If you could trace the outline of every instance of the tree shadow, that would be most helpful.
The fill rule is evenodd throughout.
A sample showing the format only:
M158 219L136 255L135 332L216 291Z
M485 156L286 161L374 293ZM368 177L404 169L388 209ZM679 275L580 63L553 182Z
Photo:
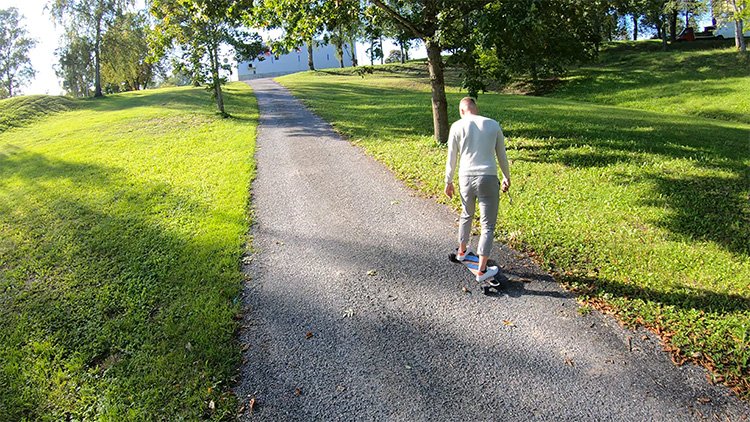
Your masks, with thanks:
M580 345L592 341L597 352L609 357L628 347L610 337L590 333L591 323L583 318L560 318L558 299L572 298L546 275L516 267L505 272L514 279L493 299L462 294L458 280L470 277L464 268L434 255L427 244L420 248L342 240L335 236L324 237L279 231L263 226L253 229L256 242L254 261L246 270L253 274L245 299L249 310L241 340L248 345L245 357L248 363L242 370L243 383L235 390L239 397L253 398L255 407L249 419L277 419L289 414L300 420L315 419L376 417L414 419L458 419L481 415L489 419L542 417L548 413L562 419L583 417L574 404L595 400L620 400L624 395L638 397L656 387L648 373L654 367L637 365L626 370L598 372L600 367L587 356L580 355L574 364L566 364L550 337L540 333L546 329L562 331L568 321L578 328L565 349L581 351ZM529 313L544 309L533 322L545 328L521 327L524 340L516 343L513 339L513 320L507 332L502 332L503 318L508 318L509 301L516 302L522 297ZM315 260L348 269L347 275L338 275L333 271L324 277L286 257L302 251L314 251ZM533 404L558 391L561 385L578 386L574 394L557 395L546 411ZM607 406L586 406L586 419L612 418L612 409ZM693 392L663 387L659 390L669 392L663 399L690 402ZM378 276L370 277L356 273L363 265L378 266ZM436 407L433 399L451 397L450 402ZM342 316L340 307L355 306L349 316ZM284 274L274 271L277 262L285 262ZM502 252L493 254L497 262L506 262ZM524 379L518 385L501 374ZM477 405L475 397L496 398ZM437 310L445 308L454 309L447 317ZM324 292L319 285L323 278L328 281ZM380 267L385 263L394 263L394 267ZM532 278L531 284L518 280Z
M83 402L90 399L80 395L95 392L97 398L111 400L110 406L130 409L139 416L157 395L163 408L186 414L175 384L190 385L203 377L224 379L236 363L236 357L223 354L224 348L212 346L218 341L231 346L234 325L228 308L222 321L207 321L194 312L197 301L207 306L228 307L238 287L236 271L221 271L203 263L209 260L236 262L239 252L227 258L224 244L175 230L172 224L189 224L196 216L212 212L205 205L177 192L168 184L137 181L118 168L54 159L15 147L5 148L0 156L0 228L8 237L0 267L0 312L2 341L16 341L17 357L3 356L12 369L3 376L7 390L0 395L0 408L13 397L24 397L12 407L11 419L35 419L57 415L63 419L78 414L79 409L51 399L49 394L62 394ZM34 369L34 359L50 359L39 363L41 370L59 371L58 375L45 376ZM33 350L40 344L49 344L51 354L45 358ZM195 336L197 326L199 332L212 333L203 337ZM112 391L125 391L129 393L112 397Z
M651 192L639 204L670 209L668 217L653 223L672 232L696 240L711 241L736 254L750 256L750 206L747 201L747 181L750 175L746 162L750 156L748 145L750 131L716 122L670 119L653 113L622 110L605 115L584 109L573 109L562 106L526 107L522 110L512 104L504 109L522 122L516 128L511 122L507 131L512 148L521 154L516 160L543 163L558 163L573 168L583 168L621 166L640 166L636 173L613 170L616 184L645 183ZM660 166L660 162L669 162L678 160L700 170L720 171L729 175L681 176L672 169ZM532 140L512 144L515 137Z

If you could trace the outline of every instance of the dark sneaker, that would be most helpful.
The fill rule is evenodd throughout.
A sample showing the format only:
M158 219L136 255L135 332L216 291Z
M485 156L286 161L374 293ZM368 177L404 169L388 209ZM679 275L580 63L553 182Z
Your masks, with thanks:
M489 279L493 277L497 274L499 270L497 266L488 266L485 271L486 272L478 272L476 276L476 280L479 282L482 282Z

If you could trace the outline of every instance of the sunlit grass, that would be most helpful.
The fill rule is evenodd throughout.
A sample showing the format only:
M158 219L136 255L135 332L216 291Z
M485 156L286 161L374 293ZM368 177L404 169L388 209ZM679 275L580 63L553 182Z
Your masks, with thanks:
M46 117L30 125L0 133L0 385L0 420L168 420L218 418L234 413L234 401L228 393L228 384L241 356L234 337L241 276L238 265L249 224L247 211L250 182L254 173L253 157L257 112L254 96L245 84L227 86L227 109L235 117L223 120L213 112L210 95L202 89L177 88L116 95L104 99L76 101L76 110Z
M502 197L497 236L503 241L530 252L561 280L580 292L583 299L613 311L627 324L641 324L657 329L680 356L700 361L747 395L750 351L750 213L748 183L750 125L549 98L485 94L479 97L480 112L502 121L507 136L513 183L514 206ZM446 150L431 139L430 95L424 83L380 72L362 77L308 72L279 78L291 91L368 153L384 163L410 185L444 202L442 181ZM452 87L448 91L450 120L457 120L457 103L464 94Z
M659 41L643 41L635 43L615 43L602 53L598 62L572 70L564 82L552 95L556 97L684 115L694 115L731 121L750 123L750 65L749 57L740 55L731 44L724 43L725 47L702 50L693 48L685 49L679 44L665 52L661 51Z

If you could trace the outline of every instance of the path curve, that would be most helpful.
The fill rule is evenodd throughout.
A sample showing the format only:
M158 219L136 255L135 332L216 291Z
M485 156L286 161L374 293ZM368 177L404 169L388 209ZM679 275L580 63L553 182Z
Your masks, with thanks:
M398 421L457 420L696 420L716 417L735 420L750 413L750 407L732 396L727 389L707 384L704 370L690 365L675 367L651 334L621 329L612 319L599 314L579 315L575 300L529 260L506 247L496 247L493 256L513 279L504 296L485 297L470 285L466 271L445 258L454 245L457 218L449 208L414 194L378 163L341 138L326 123L306 109L287 90L268 78L249 82L257 96L261 115L257 143L257 178L253 185L254 228L252 262L244 269L248 275L244 296L247 312L240 337L246 349L236 392L242 403L242 420L394 420ZM255 399L252 413L248 404Z

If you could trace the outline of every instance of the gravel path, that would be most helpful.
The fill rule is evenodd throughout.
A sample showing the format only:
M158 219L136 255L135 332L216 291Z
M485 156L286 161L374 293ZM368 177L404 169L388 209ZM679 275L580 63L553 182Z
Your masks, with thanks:
M740 420L750 413L750 406L734 398L727 389L709 385L702 369L692 366L675 367L651 334L621 329L612 319L599 314L579 315L575 300L528 259L505 247L496 247L492 254L512 280L502 296L483 296L464 268L446 260L454 245L457 216L446 207L416 195L393 177L384 167L341 138L333 130L271 79L250 81L258 97L261 114L257 154L258 176L253 186L254 252L245 270L249 277L243 295L247 310L240 339L246 348L237 394L242 402L242 420L392 420L396 421L449 420L635 420L699 420L705 418Z

